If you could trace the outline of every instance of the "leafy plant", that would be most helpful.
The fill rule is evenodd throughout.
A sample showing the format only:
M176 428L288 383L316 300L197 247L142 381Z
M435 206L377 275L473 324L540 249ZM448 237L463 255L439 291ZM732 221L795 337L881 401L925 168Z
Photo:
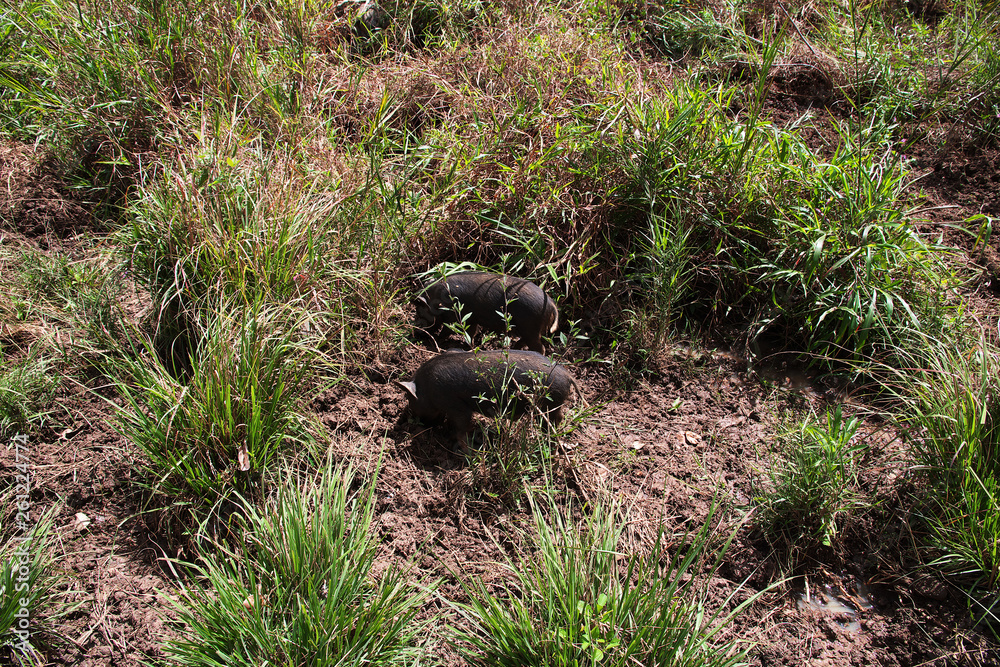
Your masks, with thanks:
M898 333L919 325L931 326L935 317L925 305L927 287L941 281L940 249L929 245L917 236L898 204L906 183L890 150L876 156L859 149L847 138L832 160L804 174L812 190L785 210L789 216L783 230L785 245L758 267L774 307L759 324L760 331L783 321L787 334L803 340L805 350L822 358L858 358L884 349Z
M521 501L533 475L546 466L553 447L552 436L545 433L543 420L534 415L516 420L509 419L506 411L498 411L492 419L488 420L489 427L483 430L485 442L472 450L468 459L468 475L471 493L490 504L498 501L508 507L517 506Z
M470 453L468 475L473 493L490 501L498 500L507 506L517 506L529 488L533 477L542 469L548 476L551 471L551 456L560 449L559 441L569 435L598 410L598 407L578 405L567 414L567 405L558 408L559 420L556 424L555 411L546 402L549 396L543 371L527 372L528 380L515 381L513 368L510 375L502 380L511 390L502 398L488 399L484 396L476 397L488 419L483 430L483 445ZM584 401L583 396L577 395L577 401Z
M645 241L644 256L648 261L639 278L646 288L647 305L644 311L635 314L648 340L642 349L655 350L663 349L675 323L682 313L678 313L678 306L691 298L690 289L696 278L692 268L698 248L693 242L695 233L692 223L677 211L672 211L670 215L650 215L649 234Z

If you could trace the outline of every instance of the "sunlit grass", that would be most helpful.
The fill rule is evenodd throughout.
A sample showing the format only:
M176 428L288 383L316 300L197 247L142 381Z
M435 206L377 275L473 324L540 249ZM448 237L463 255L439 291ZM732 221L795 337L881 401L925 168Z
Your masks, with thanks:
M858 488L859 463L867 448L867 442L858 434L859 418L845 416L840 405L826 414L823 421L809 416L787 435L784 450L768 467L766 474L770 479L771 489L756 499L761 512L759 524L785 550L803 549L819 544L831 546L838 542L838 524L850 510L865 506Z
M9 361L5 358L9 352L0 346L0 361L4 362L0 370L0 437L5 443L19 433L27 433L37 429L44 421L53 408L51 404L61 380L57 363L43 351L45 345L35 344L27 353Z
M1000 600L1000 405L997 401L999 372L995 348L985 340L973 341L958 348L927 336L915 336L911 347L924 353L910 357L921 363L906 373L900 373L894 389L903 400L904 409L900 416L928 492L923 494L922 511L926 521L930 559L969 590L975 618L983 618L996 628L1000 615L996 606Z
M200 577L185 592L177 606L183 635L166 646L172 664L195 666L283 664L294 665L417 665L424 651L426 621L417 620L417 611L433 589L429 581L423 588L408 582L405 567L376 576L372 570L380 545L371 532L375 507L374 482L363 483L357 491L355 473L329 465L316 476L304 475L285 468L275 494L259 506L246 502L246 515L232 527L241 536L232 542L202 545L206 559L193 567Z
M117 413L117 426L123 436L143 453L147 484L154 495L206 509L236 490L245 495L260 494L262 482L273 474L281 453L312 438L307 423L297 410L302 386L310 376L316 352L299 340L294 320L286 313L258 302L249 304L225 302L209 313L204 329L181 347L158 350L150 344L140 345L112 362L120 379L118 389L125 401ZM158 354L180 356L172 373Z
M905 3L813 3L764 11L759 3L623 2L383 2L380 15L360 25L361 4L38 0L0 9L0 138L38 146L101 224L81 237L44 240L115 248L121 267L45 249L4 220L1 233L40 247L2 264L0 314L4 325L86 326L120 398L117 427L138 454L150 496L205 509L238 495L257 513L285 454L314 445L306 398L345 374L393 375L413 343L404 297L430 268L450 261L540 278L559 299L565 325L557 340L625 376L644 377L677 334L718 334L740 352L778 349L856 380L905 377L889 417L905 426L933 497L923 508L932 563L968 586L981 617L996 599L998 530L993 348L965 352L960 278L946 249L920 232L917 163L904 155L919 142L929 155L996 139L1000 130L996 9L984 3ZM559 660L601 662L613 655L658 655L626 647L643 633L619 607L624 599L692 634L637 641L707 651L705 626L683 583L615 583L615 595L548 588L546 564L534 563L517 584L518 619L503 615L513 602L492 600L465 611L481 631L466 638L502 655L491 638L516 625L533 659L558 646ZM765 513L773 531L835 544L841 519L854 507L858 424L836 412L803 425L774 474ZM38 345L23 354L5 343L0 381L0 430L42 427L62 371ZM552 451L526 419L472 461L480 493L490 501L515 497ZM260 555L278 547L261 543L235 554L243 571L227 571L208 554L202 570L220 593L204 593L191 608L210 616L212 595L229 596L229 616L246 620ZM308 620L302 639L284 640L277 614L252 639L260 660L308 661L324 621ZM830 92L822 101L795 97L801 115L779 122L775 68L811 66ZM614 553L613 531L599 541L538 520L539 551L568 564L571 542ZM665 574L645 559L627 561L637 580ZM655 609L645 598L682 592L675 607ZM274 582L272 604L291 605L292 587ZM207 661L222 660L240 641L230 634ZM913 329L937 340L929 349L907 343ZM124 316L122 283L134 284L132 314Z
M68 579L61 571L55 552L56 538L53 527L54 508L42 512L34 502L23 500L23 487L13 485L2 497L3 507L12 509L10 516L0 516L0 607L0 636L4 637L4 645L0 647L0 658L25 667L50 664L48 653L63 640L57 629L60 621L81 605L68 603L64 585ZM27 482L29 476L18 476L17 483ZM12 470L21 469L15 465Z
M718 565L728 543L714 536L717 506L712 508L700 530L668 548L662 528L648 555L622 553L623 508L613 504L594 506L577 518L572 510L534 505L533 553L506 563L512 579L493 593L475 580L465 585L470 601L457 607L470 626L457 631L457 647L473 665L632 665L636 664L724 666L742 664L744 653L732 642L713 643L713 639L749 602L737 603L731 611L709 605L703 584Z

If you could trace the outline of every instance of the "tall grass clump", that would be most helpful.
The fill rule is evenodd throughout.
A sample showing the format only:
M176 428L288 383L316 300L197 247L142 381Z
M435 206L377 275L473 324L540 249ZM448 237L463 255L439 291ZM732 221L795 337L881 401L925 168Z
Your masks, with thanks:
M974 616L986 620L994 629L1000 626L1000 454L1000 371L994 347L985 341L969 346L958 346L924 336L915 337L914 346L925 350L912 371L899 377L906 383L896 389L906 405L901 419L927 489L921 496L928 529L927 543L934 555L933 564L948 573L970 593Z
M699 280L694 266L698 253L695 223L678 211L673 210L665 214L653 214L649 216L648 235L642 236L643 264L637 273L637 280L643 286L646 302L629 311L638 331L632 336L641 356L664 348L676 327L684 324L684 306L690 304L694 285Z
M315 350L302 341L295 320L284 310L256 301L251 304L224 302L211 312L192 349L186 351L186 373L177 376L164 365L151 344L123 355L113 363L119 379L117 386L124 400L116 416L117 429L145 455L146 485L158 497L171 497L176 504L188 503L200 510L237 491L245 495L261 493L261 483L273 474L280 453L310 440L310 432L298 409L302 389L311 376Z
M989 132L990 119L982 115L996 82L984 79L989 75L989 53L999 17L995 3L867 3L827 4L823 34L818 36L839 60L843 83L838 91L857 112L860 126L872 120L895 127L901 136L926 136L928 127L950 127L946 134L964 133L971 129L974 136Z
M380 543L370 533L375 504L374 481L352 493L356 481L353 472L328 465L316 478L285 469L276 494L260 508L249 503L243 520L244 537L231 544L202 545L209 549L203 562L191 565L199 580L183 594L177 607L182 636L169 642L165 649L173 664L191 666L256 665L411 665L421 661L426 623L417 620L417 614L434 585L421 588L406 581L406 569L391 569L377 578L372 571Z
M44 138L49 144L75 150L82 166L108 183L116 176L135 176L157 147L180 145L192 119L204 114L253 118L252 124L272 137L281 135L299 112L310 51L306 42L307 29L321 11L308 4L251 5L234 1L178 0L167 5L152 1L95 3L42 0L0 13L0 31L6 38L0 48L0 123L28 139Z
M141 175L156 145L176 140L179 119L166 94L171 65L165 56L170 52L169 35L160 28L142 3L78 3L59 0L44 0L19 4L0 13L0 34L6 36L0 49L0 129L22 141L43 145L65 166L76 187L86 190L88 200L112 206L97 216L118 217L127 192Z
M393 346L398 337L390 318L397 289L392 269L406 238L389 231L393 218L379 219L371 211L381 201L377 185L368 181L340 195L337 184L301 176L296 158L281 149L263 149L261 136L244 142L223 127L221 132L178 161L134 203L132 221L120 236L128 267L152 296L157 345L169 347L176 342L189 346L197 328L204 325L204 310L217 299L251 304L256 301L297 310L309 321L308 328L342 358L364 351L358 340L365 338L377 348Z
M973 73L970 83L973 90L977 92L974 103L968 109L981 133L995 144L1000 138L1000 71L1000 47L992 41L980 47L977 66Z
M645 44L658 54L677 60L687 57L699 58L708 53L720 52L726 55L738 51L740 44L740 35L730 27L720 22L708 8L695 9L695 5L683 0L667 0L663 2L635 4L625 15L633 14L638 24L638 32Z
M291 176L291 164L280 155L263 151L258 141L241 147L232 135L224 132L196 154L179 159L157 184L151 184L135 202L131 223L123 236L131 270L150 291L156 304L175 303L181 310L195 308L211 293L229 297L238 293L259 294L273 301L287 301L311 288L329 259L329 231L325 223L334 203L309 198L309 184Z
M967 75L958 80L955 89L959 94L953 97L950 108L974 129L973 138L981 138L995 145L1000 131L1000 85L997 80L1000 73L1000 53L994 37L1000 21L1000 8L993 2L980 7L977 2L971 4L955 21L955 31L959 34L965 33L971 50L968 56Z
M383 56L393 52L403 52L415 50L455 49L463 42L473 40L482 27L490 23L497 10L480 0L460 0L456 2L444 2L440 0L418 0L414 2L399 2L395 0L387 0L381 3L362 4L352 27L355 34L351 43L351 53L364 56Z
M619 41L625 42L630 50L640 49L657 57L664 57L677 61L688 59L707 59L710 55L720 59L741 47L739 33L714 15L711 8L698 6L684 0L661 0L657 2L608 2L604 0L588 0L575 6L576 20L594 32L594 28L614 36Z
M800 342L804 351L817 357L859 360L866 356L879 357L894 348L893 340L914 326L938 330L947 323L946 307L932 295L950 276L943 262L944 250L925 241L917 234L905 212L906 176L890 145L883 142L879 151L863 148L846 136L831 160L802 166L800 173L806 189L782 208L781 235L772 257L761 258L757 269L773 307L757 320L758 332L770 331Z
M0 636L5 642L0 648L0 658L6 664L30 666L49 664L45 656L47 649L60 641L54 625L56 621L70 613L78 606L67 603L63 597L65 591L58 590L65 577L60 573L55 554L55 544L52 528L54 509L38 513L33 505L25 515L20 514L20 489L12 487L3 496L3 506L12 510L10 515L0 516L0 535L6 536L0 544Z
M784 458L769 466L768 474L772 488L758 499L760 512L759 524L774 539L780 539L785 548L807 547L816 544L833 546L838 534L838 520L860 504L857 480L860 461L867 447L863 439L858 437L859 420L855 417L844 417L841 405L826 414L825 424L809 417L788 435Z
M676 86L666 98L634 105L618 136L622 182L616 192L624 205L609 239L620 265L643 297L631 310L648 320L655 339L676 322L722 324L754 347L796 349L821 366L882 356L893 348L892 340L917 325L937 330L947 325L949 314L935 292L950 277L943 264L943 250L920 239L907 216L906 191L908 177L884 127L870 127L862 143L845 128L839 145L830 158L821 158L795 134L751 117L744 122L726 117L721 111L731 102L732 89L700 90L689 86Z
M456 646L472 665L720 665L741 665L744 654L731 642L713 644L713 637L749 603L744 602L724 612L732 597L718 609L710 610L704 585L716 567L728 543L719 544L715 538L718 506L712 508L701 530L678 543L672 556L667 553L667 536L661 532L648 555L621 553L623 522L618 505L598 506L580 520L553 507L546 518L539 506L534 506L534 554L506 563L513 580L492 592L476 580L463 584L471 601L457 606L469 626L456 632Z

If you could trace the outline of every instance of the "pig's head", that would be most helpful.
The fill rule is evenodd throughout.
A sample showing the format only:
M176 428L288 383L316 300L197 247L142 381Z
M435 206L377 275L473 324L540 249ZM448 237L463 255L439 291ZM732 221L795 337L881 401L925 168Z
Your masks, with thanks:
M408 403L408 407L411 414L421 419L433 420L440 417L439 411L433 407L433 400L428 400L427 396L418 395L417 385L411 381L398 381L394 383L404 390Z
M422 295L415 298L413 302L416 312L414 322L414 326L425 329L432 329L438 324L441 313L441 304L439 300Z

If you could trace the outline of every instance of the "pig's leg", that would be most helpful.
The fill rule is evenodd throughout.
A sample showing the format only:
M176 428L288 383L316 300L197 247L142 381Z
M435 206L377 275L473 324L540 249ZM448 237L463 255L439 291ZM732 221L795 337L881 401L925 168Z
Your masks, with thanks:
M541 341L541 333L539 332L533 337L526 337L521 339L520 344L521 347L525 347L529 350L536 352L540 354L544 354L544 347Z
M547 399L543 403L544 409L543 414L546 424L552 427L558 426L562 420L562 406L558 405L552 406Z
M472 413L463 411L449 413L449 419L454 427L457 439L459 450L463 453L468 453L468 437L469 433L472 429Z

